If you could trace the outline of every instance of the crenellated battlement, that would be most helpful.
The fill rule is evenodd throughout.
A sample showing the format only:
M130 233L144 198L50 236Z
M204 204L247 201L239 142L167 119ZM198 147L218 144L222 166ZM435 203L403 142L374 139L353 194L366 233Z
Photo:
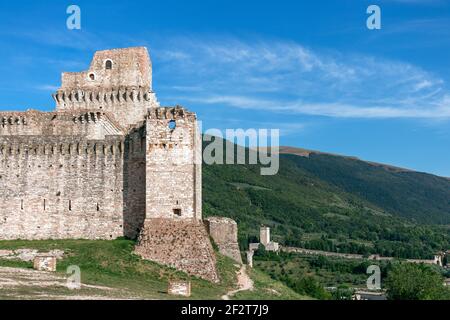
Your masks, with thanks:
M85 155L96 155L100 156L117 155L122 155L124 152L124 139L121 137L115 137L104 140L94 140L78 141L75 139L55 139L51 141L53 139L37 139L33 141L33 139L22 139L18 138L8 139L0 138L0 155L4 157L9 157L17 155L37 156L42 155L70 155L68 156L74 155L78 156Z
M100 139L109 135L124 135L127 130L117 123L116 124L115 118L108 112L96 110L74 110L62 112L44 112L30 111L19 113L10 113L0 112L0 137L5 136L37 136L41 135L48 136L80 136L92 139Z
M187 111L186 109L181 106L176 106L174 107L163 107L151 109L150 108L147 112L147 119L166 120L174 120L185 119L196 120L196 116L195 113Z
M7 125L27 125L27 118L21 115L9 115L7 116L0 116L0 123L3 127Z
M159 105L157 101L155 93L146 88L140 87L128 87L123 88L111 88L110 90L106 90L98 88L90 90L79 89L77 90L59 90L52 95L58 110L71 109L79 109L104 108L113 107L116 103L123 104L130 103L137 107L142 106L150 108L151 107L156 107Z

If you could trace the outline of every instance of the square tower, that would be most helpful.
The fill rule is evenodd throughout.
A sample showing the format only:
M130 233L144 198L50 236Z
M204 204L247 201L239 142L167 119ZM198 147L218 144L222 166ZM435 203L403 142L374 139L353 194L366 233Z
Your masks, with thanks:
M270 228L265 226L261 226L260 229L260 243L266 246L271 242L270 239Z
M201 179L201 136L198 131L196 115L180 107L149 109L146 125L147 144L146 149L146 219L156 218L187 219L202 220L201 195L202 190Z

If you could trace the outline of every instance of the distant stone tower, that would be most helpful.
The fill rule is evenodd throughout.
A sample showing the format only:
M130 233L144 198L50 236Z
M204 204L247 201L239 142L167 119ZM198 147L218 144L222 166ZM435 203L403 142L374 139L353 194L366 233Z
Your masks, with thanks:
M271 241L270 228L265 226L261 226L260 229L260 243L264 246L266 251L273 251L278 252L279 250L279 244L276 242Z
M260 243L266 246L271 242L270 237L270 228L265 226L261 226L260 229Z

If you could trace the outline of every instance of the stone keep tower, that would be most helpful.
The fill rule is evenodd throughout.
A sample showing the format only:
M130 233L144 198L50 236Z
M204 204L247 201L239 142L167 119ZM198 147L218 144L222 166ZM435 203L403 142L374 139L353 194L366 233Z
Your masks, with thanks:
M145 258L168 265L215 282L219 280L216 269L215 255L206 230L202 222L201 194L202 190L201 181L201 137L198 131L196 115L180 107L172 108L158 108L149 110L146 123L146 217L143 230L140 235L136 252Z
M146 128L147 135L146 172L147 189L146 196L146 219L154 218L191 219L195 221L201 221L202 217L201 196L202 189L201 182L201 136L198 131L196 115L180 107L173 108L159 108L150 110L147 117Z
M144 119L148 108L159 106L155 94L152 90L152 64L147 49L143 47L97 51L88 70L81 72L67 72L62 74L62 86L53 96L57 106L57 111L92 109L97 109L113 113L123 126L134 124Z

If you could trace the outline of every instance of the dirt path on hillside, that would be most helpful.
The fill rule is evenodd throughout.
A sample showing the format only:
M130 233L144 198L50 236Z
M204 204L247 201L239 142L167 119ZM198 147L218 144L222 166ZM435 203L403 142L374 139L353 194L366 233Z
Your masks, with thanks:
M247 267L246 265L242 265L241 269L239 270L237 275L238 285L238 289L230 291L225 295L221 297L223 301L224 300L230 300L231 297L238 292L250 290L254 290L254 284L247 272Z

